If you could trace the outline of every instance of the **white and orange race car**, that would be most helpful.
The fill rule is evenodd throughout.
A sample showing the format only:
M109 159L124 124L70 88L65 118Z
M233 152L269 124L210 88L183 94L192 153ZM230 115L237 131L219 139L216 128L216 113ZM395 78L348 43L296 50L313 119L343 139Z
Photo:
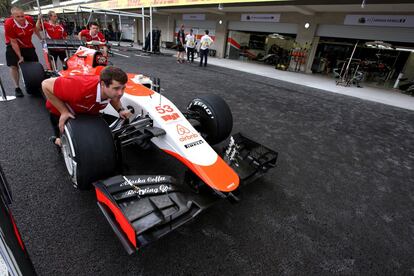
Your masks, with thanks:
M74 186L79 189L95 188L98 205L127 251L130 255L137 249L157 239L190 220L221 198L227 198L238 202L236 194L242 184L257 178L276 165L277 153L239 134L229 137L232 130L233 120L229 106L222 98L216 95L201 96L191 100L184 112L180 111L175 104L160 93L160 81L137 74L128 74L128 81L122 101L123 106L128 107L134 115L128 122L117 119L118 114L109 104L102 117L77 115L76 119L67 121L62 138L62 151L68 173ZM183 182L179 184L174 177L166 175L124 175L122 170L123 150L127 145L135 145L142 148L154 146L181 162L187 169ZM61 76L99 74L107 61L98 50L81 47L66 62L64 69L57 73ZM229 140L226 147L216 151L212 146ZM104 121L103 117L112 119Z

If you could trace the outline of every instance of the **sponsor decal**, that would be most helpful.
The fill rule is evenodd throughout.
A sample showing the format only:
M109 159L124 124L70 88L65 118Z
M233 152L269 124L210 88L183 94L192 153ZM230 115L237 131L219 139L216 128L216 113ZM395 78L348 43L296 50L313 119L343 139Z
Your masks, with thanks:
M153 184L162 183L167 181L167 179L165 176L161 176L157 175L159 176L149 176L145 178L143 178L129 179L129 182L134 185L137 184ZM131 185L126 181L125 181L119 185L121 186L119 187L127 186Z
M162 184L158 186L144 187L139 187L135 186L134 189L129 190L120 194L113 196L117 200L124 199L129 197L136 196L141 197L139 196L154 195L165 193L167 193L174 190L172 186L170 185L169 185Z
M179 124L178 123L176 127L177 129L177 133L181 136L179 139L179 141L183 142L191 140L199 137L200 136L196 133L193 133L187 128Z
M239 151L240 145L237 144L234 139L232 135L230 138L229 144L225 151L225 159L229 161L228 162L229 164L233 164L237 167L239 166L237 158L237 156L239 153Z
M183 126L179 124L178 123L176 127L177 129L177 133L180 135L189 134L191 133L190 130Z
M172 121L177 119L180 118L179 114L177 113L171 113L173 114L165 115L161 116L161 117L164 121L168 121L172 120Z
M204 143L204 142L203 140L199 140L185 145L184 144L185 148L191 148L195 146L197 146Z
M198 106L202 107L205 111L210 117L212 119L214 119L213 113L212 112L208 106L201 102L197 100L193 101L190 107L193 106Z
M373 26L396 27L414 27L414 16L402 15L355 15L346 15L344 22L344 25L356 25Z

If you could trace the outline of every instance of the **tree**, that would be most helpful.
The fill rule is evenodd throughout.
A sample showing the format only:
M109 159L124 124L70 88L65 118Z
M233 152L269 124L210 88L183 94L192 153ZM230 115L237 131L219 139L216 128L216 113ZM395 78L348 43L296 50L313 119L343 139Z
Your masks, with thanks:
M10 13L10 6L11 8L10 0L0 0L0 17L8 17Z

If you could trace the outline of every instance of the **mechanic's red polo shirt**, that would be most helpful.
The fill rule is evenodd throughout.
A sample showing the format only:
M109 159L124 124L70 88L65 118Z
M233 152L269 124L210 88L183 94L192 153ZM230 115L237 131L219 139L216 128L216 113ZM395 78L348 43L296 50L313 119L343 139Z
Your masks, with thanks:
M56 25L46 21L44 21L43 24L46 31L47 37L53 39L63 39L67 37L67 34L64 29L62 25L58 24L56 24Z
M100 111L106 107L110 100L102 100L99 82L99 76L69 76L67 77L58 77L54 84L54 95L64 102L70 111L75 114L88 114L97 115ZM59 111L48 101L46 103L46 107L53 115L60 116Z
M16 39L20 48L34 48L32 41L32 37L35 27L35 23L32 17L28 16L25 16L26 20L24 25L20 25L15 21L13 17L7 18L4 23L5 35L5 40L6 44L10 44L10 39Z
M104 42L106 41L104 35L100 32L98 32L98 34L94 36L91 36L90 31L86 29L80 32L81 36L81 37L85 37L87 42L93 41L97 41Z

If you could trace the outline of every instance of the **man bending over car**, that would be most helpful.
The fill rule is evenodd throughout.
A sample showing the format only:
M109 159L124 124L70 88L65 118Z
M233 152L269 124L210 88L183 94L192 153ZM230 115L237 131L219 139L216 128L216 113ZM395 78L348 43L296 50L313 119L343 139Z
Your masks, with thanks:
M100 76L93 75L87 76L75 76L51 78L47 79L42 82L42 88L47 100L46 107L50 112L50 117L56 136L52 136L50 140L60 147L61 145L60 134L63 133L66 121L70 118L75 119L77 114L85 114L96 115L110 103L119 114L121 118L125 119L131 117L131 111L123 109L120 99L123 95L128 79L127 74L117 67L107 66L101 71Z

